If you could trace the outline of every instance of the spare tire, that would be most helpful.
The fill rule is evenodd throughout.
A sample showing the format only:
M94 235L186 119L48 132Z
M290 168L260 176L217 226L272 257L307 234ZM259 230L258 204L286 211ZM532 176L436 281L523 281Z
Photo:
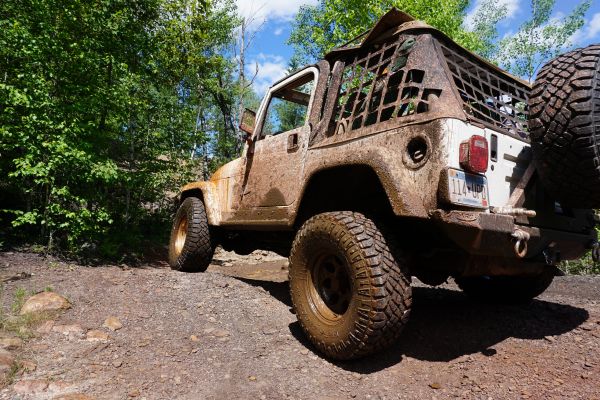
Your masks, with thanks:
M533 86L529 101L529 127L535 165L546 190L550 194L564 206L575 208L600 208L600 43L564 54L548 62L540 71Z

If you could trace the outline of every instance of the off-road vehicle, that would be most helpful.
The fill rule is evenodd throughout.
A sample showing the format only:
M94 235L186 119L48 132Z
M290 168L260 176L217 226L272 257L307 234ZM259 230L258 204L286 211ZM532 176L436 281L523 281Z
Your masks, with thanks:
M600 206L600 44L562 55L541 69L534 86L517 78L457 45L443 33L393 8L367 33L326 55L324 59L275 83L268 91L256 114L246 111L240 128L248 133L242 156L219 169L209 181L188 183L181 191L170 242L170 266L179 271L196 272L207 269L216 245L243 254L262 248L289 257L289 281L294 310L307 337L324 355L338 359L358 358L378 350L397 340L411 309L411 280L413 276L430 285L440 285L452 276L466 294L481 300L517 303L533 299L549 286L556 272L556 262L578 258L591 248L597 254L596 218L592 208Z

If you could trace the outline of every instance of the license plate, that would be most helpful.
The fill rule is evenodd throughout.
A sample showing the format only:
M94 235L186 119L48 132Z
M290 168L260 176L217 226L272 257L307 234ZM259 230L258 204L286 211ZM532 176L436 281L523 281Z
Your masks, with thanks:
M486 208L489 206L488 199L488 193L487 180L485 176L466 173L460 170L448 169L448 187L449 199L452 203L471 207Z

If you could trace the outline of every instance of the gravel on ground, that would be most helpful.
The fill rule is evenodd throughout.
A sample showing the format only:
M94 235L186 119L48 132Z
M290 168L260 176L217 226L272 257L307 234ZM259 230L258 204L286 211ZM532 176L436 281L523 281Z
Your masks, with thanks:
M558 277L548 291L526 306L483 305L471 302L451 283L433 289L414 281L414 300L411 319L398 344L383 353L353 362L332 362L322 357L306 340L294 316L287 287L287 260L263 252L244 257L220 251L207 273L188 274L171 271L163 261L132 268L124 265L84 266L31 253L5 252L0 253L3 321L24 323L17 314L24 296L50 291L65 297L71 308L53 312L19 329L5 329L0 336L0 372L4 371L6 384L0 391L0 399L379 399L560 399L600 399L600 277L578 276Z

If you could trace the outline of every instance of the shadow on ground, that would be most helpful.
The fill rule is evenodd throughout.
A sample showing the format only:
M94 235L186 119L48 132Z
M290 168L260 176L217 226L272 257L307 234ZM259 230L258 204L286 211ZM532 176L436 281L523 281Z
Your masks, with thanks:
M399 342L388 350L359 361L347 362L335 362L339 367L355 372L367 374L384 369L400 362L404 356L426 361L448 362L462 356L477 353L489 356L496 354L494 346L510 337L531 340L539 340L545 337L563 334L576 328L587 320L589 316L588 312L581 308L540 300L533 300L530 304L519 306L508 306L474 303L459 291L440 288L414 287L413 292L413 301L412 314ZM262 287L274 297L291 308L288 282L275 282L237 277L237 279L254 286ZM304 345L316 353L316 349L308 342L299 324L295 322L289 326L292 335Z
M253 286L257 286L261 287L269 293L273 297L282 303L292 308L292 303L290 294L289 290L289 286L288 282L278 282L258 280L250 279L248 278L236 277L236 279Z

